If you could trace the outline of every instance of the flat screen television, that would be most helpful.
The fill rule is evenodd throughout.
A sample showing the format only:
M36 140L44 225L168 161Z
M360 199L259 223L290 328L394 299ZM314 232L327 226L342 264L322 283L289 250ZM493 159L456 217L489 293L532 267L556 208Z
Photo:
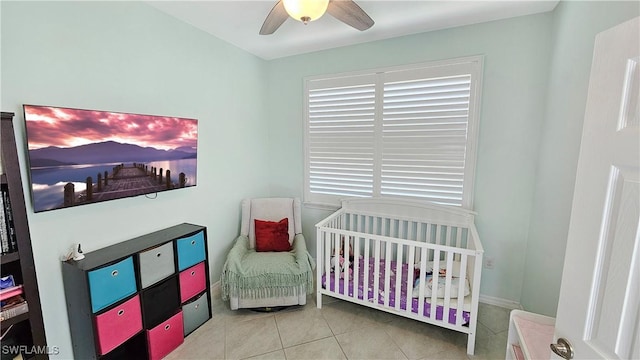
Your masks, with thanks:
M197 119L137 114L47 106L23 105L27 138L30 182L34 211L38 212L196 186L197 162Z

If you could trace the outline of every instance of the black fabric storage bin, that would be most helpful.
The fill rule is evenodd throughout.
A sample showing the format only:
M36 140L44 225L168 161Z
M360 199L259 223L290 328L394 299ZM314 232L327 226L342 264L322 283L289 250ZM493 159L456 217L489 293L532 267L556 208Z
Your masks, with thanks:
M172 316L176 313L180 306L180 300L178 280L177 276L172 276L153 286L146 289L142 292L143 322L146 329L150 329L158 325Z

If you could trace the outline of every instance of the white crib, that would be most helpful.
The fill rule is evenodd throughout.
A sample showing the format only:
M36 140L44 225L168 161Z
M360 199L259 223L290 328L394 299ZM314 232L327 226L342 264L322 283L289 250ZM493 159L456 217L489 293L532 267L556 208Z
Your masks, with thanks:
M441 206L421 202L393 199L368 198L344 200L341 208L317 224L317 307L322 308L322 295L330 296L434 325L468 334L467 353L474 354L483 249L474 222L474 212L457 207Z

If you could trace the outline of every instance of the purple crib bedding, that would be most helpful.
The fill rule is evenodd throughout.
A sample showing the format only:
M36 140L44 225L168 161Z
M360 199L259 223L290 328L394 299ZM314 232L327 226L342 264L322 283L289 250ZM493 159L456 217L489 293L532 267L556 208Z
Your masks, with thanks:
M401 269L400 310L407 310L407 294L408 264L403 263ZM384 292L385 264L385 260L381 258L379 266L379 282L377 294L378 304L384 305L385 296ZM375 302L376 298L374 294L374 258L369 258L369 272L366 301ZM390 277L390 295L388 303L390 307L395 307L396 277L396 262L391 260L390 267L392 273ZM358 268L357 298L363 301L364 293L364 259L360 257ZM329 275L329 291L335 292L335 277L333 272L322 275L322 287L327 290L326 281L327 275ZM349 297L354 297L354 276L352 275L348 281L347 288ZM457 309L450 307L448 317L448 322L452 324L456 324L456 319ZM431 309L430 302L425 297L423 316L430 317ZM443 320L444 305L436 305L436 320ZM419 298L412 298L411 309L413 313L418 314L419 310ZM344 279L338 279L338 293L344 295ZM470 319L470 315L468 311L462 311L463 320L462 323L467 324ZM409 289L410 295L414 287L411 286ZM452 299L453 302L457 304L457 299Z

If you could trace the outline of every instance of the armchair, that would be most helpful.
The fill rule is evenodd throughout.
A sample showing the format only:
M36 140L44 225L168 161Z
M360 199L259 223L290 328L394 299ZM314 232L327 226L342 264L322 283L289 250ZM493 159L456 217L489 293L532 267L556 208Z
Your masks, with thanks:
M242 200L242 209L240 234L236 239L224 265L221 280L223 300L229 300L231 309L273 307L295 305L305 305L307 294L313 293L313 271L315 264L307 249L304 237L302 233L300 203L298 198L262 198ZM267 221L273 224L286 218L288 223L286 227L281 223L280 229L288 234L280 233L283 241L288 237L290 251L256 251L256 220ZM257 235L261 237L258 248L262 246L263 233L261 224Z

